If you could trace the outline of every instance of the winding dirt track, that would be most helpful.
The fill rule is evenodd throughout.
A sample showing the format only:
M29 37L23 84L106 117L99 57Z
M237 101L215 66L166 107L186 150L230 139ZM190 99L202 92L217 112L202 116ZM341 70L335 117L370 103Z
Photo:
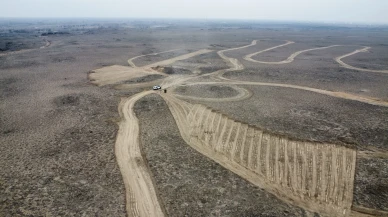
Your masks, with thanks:
M177 61L178 61L194 57L195 56L208 53L211 52L213 52L213 50L206 49L202 49L200 50L186 54L182 55L169 59L165 60L150 64L144 67L149 68L150 68L158 66L164 66L169 65Z
M128 63L131 67L136 68L137 68L137 67L133 61L138 58L146 56L156 55L166 53L175 51L180 49L172 49L174 50L170 50L161 52L148 54L142 55L137 56L132 58L128 60Z
M198 82L184 83L189 80L196 77L185 77L178 80L169 78L170 82L165 82L166 88L183 84L188 86L193 85L203 85L226 84L264 86L268 86L277 87L297 89L326 95L338 98L356 101L368 104L373 105L388 107L388 102L380 99L361 96L343 92L337 92L314 88L303 86L287 84L275 83L257 82L253 82L241 81L229 79L222 77L223 74L228 71L236 71L244 69L244 65L241 64L237 59L228 57L224 55L224 52L245 48L256 45L257 41L255 39L251 44L239 47L222 50L217 52L221 58L229 64L230 68L217 71L206 75L210 75L216 79L220 79L224 82ZM246 94L242 94L243 92L248 93L248 90L243 91L239 89L239 95L234 97L230 100L227 98L216 99L216 101L236 101L245 99L250 96ZM297 52L290 56L293 61L296 56L304 52L320 49L326 49L337 45L332 46L324 47L305 50ZM190 96L186 96L177 94L176 95L181 98L207 101L211 100L208 98L202 98ZM287 43L271 48L265 50L272 49L280 46L284 46L293 42L289 41Z
M236 90L238 94L234 96L225 98L211 98L199 97L184 95L182 95L175 93L174 94L176 97L185 99L201 101L220 102L228 102L239 101L247 99L251 97L252 96L252 92L244 88L240 88L242 87L227 85L229 86L235 90ZM197 84L199 83L195 83L193 84ZM216 84L220 84L222 83L218 83Z
M302 86L287 84L275 83L253 82L244 81L230 80L226 80L229 82L194 82L186 85L186 86L199 85L217 85L217 84L221 85L228 84L241 85L264 86L276 87L289 88L307 91L330 96L338 98L356 101L372 105L388 107L388 102L379 99L369 98L342 92L336 92L325 90L313 88ZM180 95L176 94L181 98L190 99L203 100L207 101L207 98L202 98ZM238 95L243 97L239 98L234 96L233 101L242 100L246 98L245 95ZM218 101L222 101L224 99L218 99ZM226 97L224 100L227 101Z
M254 56L264 52L278 48L284 46L294 43L295 42L289 41L287 43L273 47L260 51L255 53L249 54L244 57L245 60L252 62L264 64L285 64L293 62L297 56L303 53L316 50L321 50L339 46L341 45L331 45L331 46L315 48L298 51L292 54L285 60L277 62L273 62L261 61L252 59L252 56Z
M223 72L230 71L240 70L244 69L244 67L237 59L228 57L223 53L226 52L241 49L253 46L257 44L257 40L253 40L251 43L251 44L234 48L231 48L223 50L218 51L217 54L223 59L224 59L229 66L231 68L224 70L219 70ZM219 72L217 71L218 72L213 72L215 73Z
M346 68L355 70L369 72L384 73L388 73L388 70L376 70L360 68L352 66L343 62L342 59L352 55L354 55L361 52L366 52L371 48L369 47L364 47L363 49L359 49L352 52L339 57L335 58L336 62L340 64L342 66Z
M286 41L286 43L284 44L279 45L269 48L263 50L250 54L247 55L243 58L246 60L256 62L256 60L252 60L254 59L250 58L261 53L263 53L277 48L285 46L291 44L296 43L292 41Z
M248 61L257 63L266 64L285 64L293 62L297 56L303 53L316 50L320 50L341 46L347 46L345 45L331 45L331 46L315 48L298 51L292 54L285 60L277 62L260 61L258 60L252 59L252 57L261 53L268 51L294 43L295 42L289 41L288 41L284 44L283 44L269 48L244 56L244 59ZM339 57L335 57L335 61L343 67L346 68L354 70L369 72L384 73L388 73L388 70L379 70L367 69L355 67L343 62L342 59L356 54L362 52L366 52L372 47L365 47L361 49L358 49L352 52Z
M361 152L359 154L354 150L331 144L319 144L314 142L294 140L264 131L233 120L204 106L191 104L175 97L205 101L233 101L245 99L251 95L250 91L234 85L255 85L297 89L360 102L380 106L388 107L388 102L380 100L350 94L288 84L252 82L233 80L222 77L223 73L230 71L244 70L244 65L234 58L227 57L224 52L245 48L256 45L257 41L253 40L251 44L239 47L222 50L216 53L231 67L203 75L174 75L158 80L163 88L170 88L169 94L160 94L169 106L182 136L187 143L198 151L254 184L265 189L285 201L311 211L320 213L324 216L368 216L362 213L382 213L377 210L371 210L357 211L351 210L356 157L367 157L374 156L387 157L384 153ZM164 216L163 209L159 203L146 162L141 154L141 148L139 142L139 126L138 121L133 111L133 107L136 101L148 94L155 93L151 91L146 91L122 100L119 106L119 111L122 119L117 137L115 152L125 185L127 202L126 207L129 216ZM223 99L206 98L178 95L172 90L181 85L233 85L238 92L237 96ZM139 68L132 62L137 56L127 61L136 70L148 70L152 73L152 67L171 64L177 61L212 51L204 49L198 51L155 63ZM304 52L338 46L334 45L329 47L316 48L300 51L293 54L286 60L269 64L284 64L294 61L295 57ZM260 51L246 56L248 61L254 55L292 43L288 41L287 43ZM202 76L208 76L216 81L202 82L188 82ZM118 88L144 87L153 83L154 81L141 84L122 85ZM337 58L341 66L341 59L362 51L354 52ZM125 80L125 76L112 83ZM102 83L110 77L101 78Z
M119 106L119 112L122 119L119 125L119 129L116 140L115 151L117 161L121 171L126 191L126 204L127 214L130 216L165 216L158 201L156 192L151 178L150 173L141 153L141 149L139 141L139 125L138 120L134 114L133 107L136 101L149 94L153 93L151 90L146 92L142 92L129 98L122 99Z
M195 56L211 52L213 50L203 49L197 51L182 55L169 59L150 64L142 67L137 67L132 63L134 67L116 65L105 67L91 71L88 76L92 83L101 86L118 83L123 81L132 79L142 77L146 75L158 74L167 76L167 74L157 71L152 68L158 66L163 66L167 65L172 64L177 61L186 59L191 58ZM125 87L124 84L121 88ZM127 61L131 64L131 61Z
M233 120L204 106L198 104L194 105L179 100L168 94L161 94L167 103L175 119L183 139L196 150L254 184L270 192L286 202L303 208L312 212L317 212L324 216L349 216L353 195L353 187L356 157L356 151L354 150L331 144L321 144L312 142L292 140L286 137L273 134L264 131Z

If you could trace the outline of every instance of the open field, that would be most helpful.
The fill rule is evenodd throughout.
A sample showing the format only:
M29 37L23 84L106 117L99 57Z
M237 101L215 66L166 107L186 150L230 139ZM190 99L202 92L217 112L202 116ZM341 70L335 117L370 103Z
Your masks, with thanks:
M0 28L1 49L0 56L0 185L0 216L91 216L95 215L114 216L388 216L388 110L388 75L387 50L388 30L384 28L315 27L295 24L263 26L257 23L233 23L240 28L227 28L221 23L205 23L197 21L173 22L161 28L152 28L156 21L113 20L100 22L90 21L55 24L45 21L32 28L20 22ZM153 85L161 85L162 91L151 91Z

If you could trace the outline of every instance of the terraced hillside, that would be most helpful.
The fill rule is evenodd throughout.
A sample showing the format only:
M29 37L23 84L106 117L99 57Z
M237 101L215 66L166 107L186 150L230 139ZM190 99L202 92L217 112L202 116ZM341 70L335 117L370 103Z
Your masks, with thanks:
M286 137L273 134L233 120L202 105L197 104L193 105L168 96L162 95L166 100L178 125L182 136L187 143L195 149L258 186L262 187L288 202L304 208L313 212L324 213L330 216L346 215L350 213L350 208L352 203L353 187L356 157L356 151L354 150L332 144L321 144L312 142L292 140Z

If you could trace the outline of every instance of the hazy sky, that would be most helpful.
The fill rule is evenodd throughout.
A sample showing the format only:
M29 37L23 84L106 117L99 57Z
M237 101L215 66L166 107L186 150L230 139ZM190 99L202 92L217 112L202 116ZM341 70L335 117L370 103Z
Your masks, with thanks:
M117 17L140 18L201 18L206 19L217 18L240 19L250 19L284 21L341 22L384 24L388 24L388 0L0 0L1 10L0 17Z

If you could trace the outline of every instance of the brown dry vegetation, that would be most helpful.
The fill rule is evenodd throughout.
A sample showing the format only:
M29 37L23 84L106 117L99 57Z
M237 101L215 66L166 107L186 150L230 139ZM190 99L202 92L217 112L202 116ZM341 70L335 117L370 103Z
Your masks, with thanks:
M126 216L125 189L114 152L119 115L116 110L121 97L129 97L150 87L160 79L165 79L165 84L178 87L174 93L202 98L224 98L238 96L242 88L247 90L244 100L228 102L186 99L192 104L206 105L217 112L194 105L196 115L186 115L184 120L196 125L179 123L170 105L175 99L169 100L170 111L161 98L147 96L134 105L140 126L140 140L144 156L149 164L154 185L165 214L173 216L306 216L319 211L328 214L326 200L337 208L347 208L351 205L387 212L388 163L386 158L358 158L355 167L353 158L345 158L347 151L369 151L383 153L388 152L388 108L307 91L281 87L255 86L246 84L220 85L216 84L179 86L189 74L202 75L231 68L230 63L221 57L217 51L249 45L255 39L257 44L241 49L227 51L222 54L238 61L245 67L241 70L226 71L224 78L244 81L289 84L354 94L365 97L376 98L383 102L388 100L388 74L355 70L342 67L333 59L366 46L372 47L368 53L360 53L343 59L347 64L360 68L375 70L387 70L387 31L383 29L364 29L320 28L292 25L280 30L272 27L264 28L258 24L235 24L252 25L253 29L223 29L192 22L159 29L143 28L150 24L127 21L118 26L107 21L97 24L91 21L83 26L61 25L46 23L39 29L32 29L21 23L0 28L0 46L15 37L13 44L21 45L0 52L0 216ZM312 146L303 144L296 155L285 154L285 142L272 147L265 143L260 150L262 158L255 157L257 164L253 169L246 165L250 156L260 149L250 152L244 131L250 129L247 124L253 125L252 129L263 129L271 135L282 135L295 141L311 141ZM329 161L328 178L341 186L353 186L352 177L345 179L341 173L345 171L355 172L354 192L345 187L340 191L336 184L329 184L325 187L311 189L317 177L321 177L322 163L317 163L318 168L314 179L313 161L323 156L312 149L326 149L325 143L332 143L330 150L342 150L337 152L325 152ZM233 157L228 159L251 171L256 182L230 168L206 152L202 152L191 144L190 137L197 137L201 145L230 144L221 154ZM138 66L149 66L149 76L140 68L126 67L122 77L106 82L104 77L94 77L96 84L99 78L110 85L100 88L89 83L87 76L92 79L101 68L105 68L109 79L112 65L128 66L128 59L146 54L132 61ZM340 44L344 46L302 53L291 63L280 65L260 64L244 60L243 56L282 44L286 39L296 43L253 56L255 60L275 62L284 60L297 51ZM301 179L286 176L286 156L301 158L291 168ZM50 44L38 37L49 28L61 31L64 26L69 34L55 34L45 37ZM225 130L216 131L217 125L208 123L216 116L225 121ZM216 77L202 76L186 82L215 81ZM214 51L198 55L186 55L204 49L209 49ZM211 133L217 134L221 143L211 143ZM288 201L288 198L310 202L314 205ZM22 29L27 32L12 32L8 29ZM175 49L179 50L153 55L147 55ZM333 171L333 164L339 165L340 170ZM280 181L281 173L288 181ZM182 128L189 132L185 138Z

